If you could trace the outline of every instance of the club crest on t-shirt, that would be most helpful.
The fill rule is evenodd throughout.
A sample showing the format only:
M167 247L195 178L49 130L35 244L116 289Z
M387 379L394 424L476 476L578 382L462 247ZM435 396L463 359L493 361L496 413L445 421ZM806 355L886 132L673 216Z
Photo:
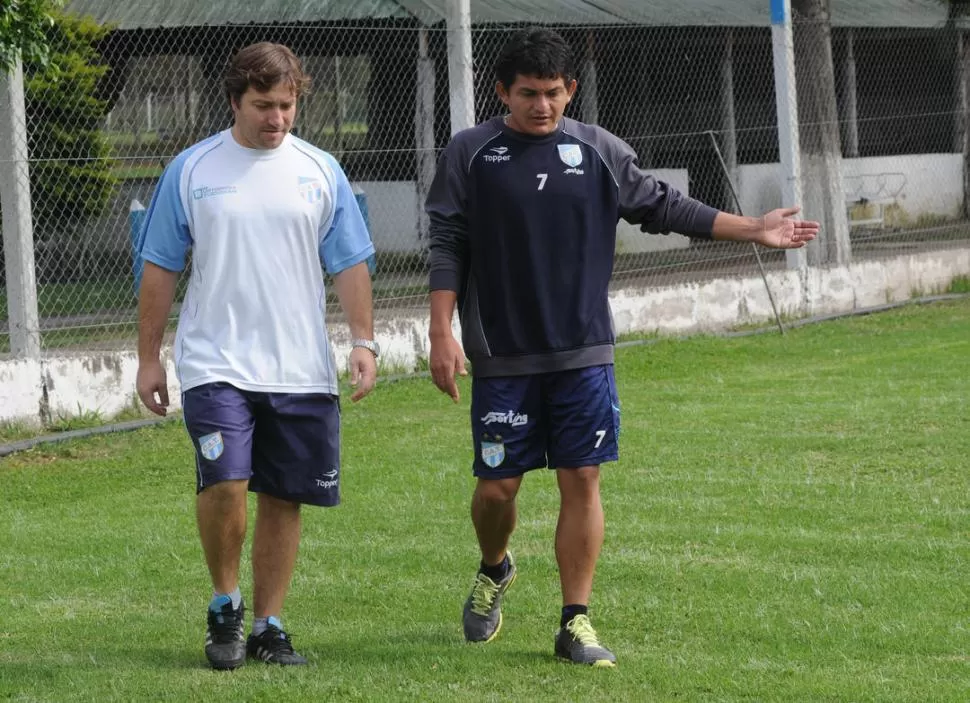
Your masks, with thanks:
M300 195L303 199L312 204L321 201L323 194L323 186L321 181L317 178L299 177L299 181L298 186Z
M561 161L570 167L575 167L580 165L583 160L582 152L580 146L576 144L561 144L557 146Z

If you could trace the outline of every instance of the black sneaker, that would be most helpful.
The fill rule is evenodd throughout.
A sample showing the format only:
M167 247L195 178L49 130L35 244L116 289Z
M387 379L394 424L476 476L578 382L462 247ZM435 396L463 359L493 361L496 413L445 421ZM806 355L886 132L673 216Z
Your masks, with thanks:
M588 665L596 667L613 667L617 663L614 654L600 643L587 615L577 615L558 631L555 642L555 652L558 657L575 663Z
M245 607L241 601L239 609L233 609L232 602L222 604L220 611L213 611L207 608L207 626L205 644L205 655L213 669L222 670L229 670L237 668L245 663L246 651L243 632Z
M309 663L306 658L294 652L290 637L276 624L270 623L259 636L251 634L248 638L246 645L246 651L250 657L269 663L284 665L303 665Z
M511 553L507 551L509 567L506 576L497 583L479 571L476 575L474 586L463 606L463 628L466 642L491 642L498 635L503 623L501 604L503 597L516 578L517 570Z

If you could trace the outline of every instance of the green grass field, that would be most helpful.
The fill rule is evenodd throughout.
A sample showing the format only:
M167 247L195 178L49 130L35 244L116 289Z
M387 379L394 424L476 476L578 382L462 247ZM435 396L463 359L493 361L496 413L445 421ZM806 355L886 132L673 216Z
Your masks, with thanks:
M208 583L194 524L192 450L178 421L140 432L46 446L0 461L0 699L19 701L247 700L512 701L967 701L970 685L970 299L807 326L781 335L661 342L618 350L617 374L623 405L622 460L603 471L607 534L590 613L601 636L620 658L615 670L595 670L558 663L551 654L560 603L552 542L558 500L551 472L536 472L524 482L514 546L521 573L506 602L504 632L489 646L464 645L458 617L478 560L468 515L470 443L467 435L469 384L456 407L423 378L381 385L362 405L345 404L344 504L338 509L305 511L304 541L283 621L313 665L289 671L252 663L232 674L207 671L201 651Z

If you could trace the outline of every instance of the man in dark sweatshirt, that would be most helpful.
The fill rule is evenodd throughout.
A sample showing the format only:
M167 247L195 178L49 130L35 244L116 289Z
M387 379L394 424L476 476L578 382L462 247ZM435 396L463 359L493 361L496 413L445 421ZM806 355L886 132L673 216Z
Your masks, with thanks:
M425 206L430 218L431 372L436 387L458 401L456 374L465 375L465 354L472 363L471 425L475 452L473 470L478 482L472 499L472 518L481 551L481 564L462 616L467 641L489 642L502 626L501 599L516 577L516 566L507 547L516 522L516 498L524 473L537 468L555 468L561 496L555 543L564 603L554 653L566 660L596 666L614 666L616 656L600 643L587 615L593 577L605 530L599 488L599 466L618 458L619 408L613 370L614 335L608 297L619 217L652 233L677 232L697 238L753 242L773 248L799 248L816 237L819 223L793 220L798 208L775 210L755 219L717 211L641 171L633 148L607 131L562 116L577 87L570 48L558 33L537 27L515 33L496 61L496 90L509 113L456 134L442 156ZM456 303L461 317L462 345L453 337L451 323Z

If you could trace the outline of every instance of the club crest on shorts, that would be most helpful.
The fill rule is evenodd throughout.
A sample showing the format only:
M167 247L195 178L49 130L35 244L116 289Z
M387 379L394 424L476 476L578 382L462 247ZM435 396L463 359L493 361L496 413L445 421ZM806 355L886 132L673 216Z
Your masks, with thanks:
M217 432L205 435L199 438L199 450L201 455L206 459L210 461L214 461L220 457L224 451L224 442L221 432Z
M582 152L580 146L576 144L561 144L557 146L561 161L570 167L577 167L582 163L583 159Z
M503 442L483 441L481 443L481 457L483 462L491 468L496 468L504 461L505 455L505 448Z

